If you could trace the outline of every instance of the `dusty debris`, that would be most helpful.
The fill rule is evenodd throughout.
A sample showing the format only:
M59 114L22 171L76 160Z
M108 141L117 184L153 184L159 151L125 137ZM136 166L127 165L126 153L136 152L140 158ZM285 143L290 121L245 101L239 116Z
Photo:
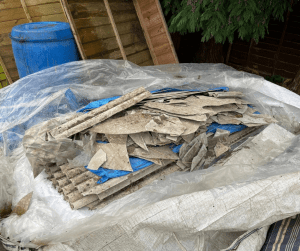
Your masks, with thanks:
M101 167L107 160L107 156L105 152L101 149L99 149L97 153L94 155L89 164L87 168L91 170L98 170L100 166Z
M148 149L145 142L143 138L143 134L142 133L138 133L136 134L131 134L129 135L133 141L135 143L143 149L147 151L148 151Z
M32 198L33 192L32 192L28 194L21 199L15 207L12 212L12 214L16 214L20 216L26 213L28 209Z
M229 147L222 144L223 143L218 142L214 149L215 153L215 154L217 158L226 152L230 149Z
M57 139L62 138L66 138L93 126L132 106L136 104L146 98L152 95L142 87L138 89L115 100L90 112L76 118L59 127L52 130L51 135Z
M107 157L107 161L103 164L103 167L109 169L114 170L133 171L129 161L126 144L117 144L113 143L103 144L102 143L97 145L97 149L101 149L106 153Z
M242 99L243 95L241 92L204 92L182 91L152 94L143 88L138 89L85 114L73 115L68 119L49 121L27 131L23 142L28 157L35 166L34 172L36 176L45 168L53 184L74 209L85 207L93 209L104 203L103 200L124 188L152 173L159 172L165 168L167 164L176 163L176 170L191 171L208 167L213 161L230 150L230 146L240 139L261 126L277 122L271 116L253 113L257 110L248 106L248 102ZM250 127L240 132L231 134L226 130L217 129L215 133L207 133L208 127L215 122L222 125L226 124L243 125ZM114 171L126 171L131 172L124 176L115 176L106 178L103 184L99 180L103 178L102 174L108 169ZM137 157L149 165L133 173L133 162ZM91 172L96 170L101 173L101 177Z
M160 159L173 160L177 160L178 158L177 154L176 154L167 146L163 146L161 147L148 147L148 151L145 150L140 148L135 148L131 155L134 156L142 158L153 159Z
M136 114L132 114L118 118L114 119L110 119L99 124L90 129L91 133L92 132L107 134L133 134L142 132L146 132L145 126L152 120L152 116L147 114L143 114L137 113Z

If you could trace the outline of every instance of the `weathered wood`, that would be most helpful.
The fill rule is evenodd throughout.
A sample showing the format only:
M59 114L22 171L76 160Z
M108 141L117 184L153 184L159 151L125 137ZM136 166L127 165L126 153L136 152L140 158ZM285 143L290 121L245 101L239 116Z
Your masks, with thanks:
M1 56L0 57L0 64L2 67L7 79L9 84L12 84L13 82L9 73L7 69L5 64L4 63L4 62Z
M160 45L156 47L154 47L154 50L157 56L158 55L160 56L171 52L172 53L171 47L170 47L169 43L165 43L165 44Z
M158 47L164 44L167 44L168 43L168 39L166 33L164 33L155 37L151 38L151 42L153 47L154 48ZM156 54L157 57L161 55Z
M102 16L98 17L90 17L84 18L74 19L77 29L78 29L101 26L110 24L110 20L109 20L108 16ZM114 14L114 19L116 24L121 23L123 23L138 20L137 16L135 12L131 11L131 12L122 13Z
M9 34L14 26L20 25L21 24L28 23L28 20L26 19L20 19L16 20L13 20L5 22L0 22L0 34ZM1 42L1 37L0 39L0 44Z
M104 1L91 2L87 3L81 3L77 0L75 3L71 1L68 1L71 10L78 10L79 13L82 9L82 11L87 12L93 13L94 12L106 12L106 9ZM121 11L125 11L134 10L134 6L133 6L128 2L121 2L117 1L119 2L110 2L110 8L112 12L117 11L115 12Z
M5 45L7 46L2 46L0 49L0 54L2 57L3 58L9 57L13 57L13 50L11 45Z
M85 54L81 39L79 35L73 18L71 14L69 6L67 2L67 0L60 0L61 6L66 17L66 18L70 24L71 29L75 39L78 49L82 59L84 60L87 59L86 55Z
M49 22L53 21L68 22L68 21L65 16L64 13L59 13L61 14L47 15L48 16L34 17L32 18L33 22Z
M75 119L71 120L66 123L51 130L51 135L55 137L58 135L65 133L66 131L72 128L85 122L90 119L93 119L100 114L100 115L109 110L118 106L119 105L124 104L124 102L132 100L133 98L139 95L148 92L142 87L141 87L137 89L129 93L128 93L117 99L112 101L105 105L100 107L93 110L88 113L82 114L82 115L75 118Z
M34 6L30 6L28 7L28 11L31 17L35 17L44 16L50 15L63 13L63 10L60 3L50 3L48 4L38 5Z
M115 36L117 40L118 45L121 52L122 56L124 60L127 60L126 54L123 47L118 30L115 23L111 10L109 5L108 0L104 0L105 5L111 24L114 31Z
M98 59L96 58L102 59L107 58L118 59L114 57L117 52L118 54L118 45L115 37L114 37L106 39L100 40L99 40L89 43L83 45L86 52L90 55L89 58L92 59ZM131 34L126 34L124 35L120 35L120 37L124 46L127 46L136 43L135 35ZM122 58L122 56L120 53L120 58ZM111 55L109 54L114 53Z
M5 65L7 69L15 69L17 68L16 65L14 57L5 57L7 58L2 58ZM1 52L1 47L0 50Z
M1 11L7 9L19 8L22 7L20 0L4 0L0 1L0 9Z
M24 11L27 18L30 23L32 22L32 20L31 16L28 11L27 4L26 6L25 0L20 0Z
M146 50L132 55L127 57L129 61L134 63L138 65L143 62L147 61L151 59L151 55L149 51L150 50Z
M139 64L139 66L149 66L154 65L153 60L151 59L149 60L148 60L144 62Z
M141 6L143 6L143 2L137 0L133 0L134 5L142 28L144 33L144 35L146 39L147 44L149 48L150 53L154 63L156 66L158 63L157 58L152 44L150 38L144 19L141 9Z
M9 21L14 20L23 19L27 19L27 18L22 7L18 7L20 8L9 9L1 10L0 21L1 22Z
M161 55L157 58L160 65L163 64L170 64L170 61L171 63L173 59L174 61L174 54L171 52L169 52L169 53Z
M33 6L45 4L52 3L59 3L59 0L25 0L26 5L29 6Z
M19 79L19 74L17 68L13 69L10 69L8 70L9 74L12 79L12 80L17 79Z
M79 34L82 40L83 44L99 40L99 39L103 39L115 37L113 28L110 24L108 25L100 26L96 27L92 27L79 30ZM121 23L117 25L118 29L118 32L120 36L123 45L122 36L120 35L131 33L132 31L132 27L138 23L138 21L133 21L135 22L129 22ZM136 35L132 33L132 37Z

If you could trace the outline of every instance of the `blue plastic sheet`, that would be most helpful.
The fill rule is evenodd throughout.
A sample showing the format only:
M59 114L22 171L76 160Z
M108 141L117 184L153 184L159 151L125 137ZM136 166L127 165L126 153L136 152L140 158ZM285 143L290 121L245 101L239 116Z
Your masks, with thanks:
M124 176L132 172L127 171L119 170L112 170L100 167L98 170L91 170L87 168L87 165L85 168L95 174L102 178L96 183L101 184L105 182L110 179L119 177ZM147 167L153 164L154 163L143 159L142 159L134 157L129 157L129 160L134 173L135 172ZM178 153L180 148L183 145L176 146L175 144L171 144L170 147L174 153ZM98 141L96 142L98 143L102 143L106 144L108 142Z

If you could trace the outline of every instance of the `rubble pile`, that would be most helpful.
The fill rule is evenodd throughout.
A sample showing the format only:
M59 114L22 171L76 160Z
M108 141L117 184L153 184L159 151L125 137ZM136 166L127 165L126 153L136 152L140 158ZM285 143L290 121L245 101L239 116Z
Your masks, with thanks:
M278 122L269 115L259 114L243 97L243 93L239 92L193 91L175 91L150 93L143 88L139 88L131 92L91 111L70 116L66 119L54 119L38 125L27 131L23 141L27 156L33 167L35 176L45 169L54 185L75 210L84 207L92 209L98 208L109 202L113 196L121 196L129 192L135 191L150 181L179 170L186 171L192 171L209 167L216 160L230 152L232 145L242 138L254 132L262 126ZM220 125L240 125L240 130L234 133L221 129ZM215 132L207 132L212 124L216 126Z

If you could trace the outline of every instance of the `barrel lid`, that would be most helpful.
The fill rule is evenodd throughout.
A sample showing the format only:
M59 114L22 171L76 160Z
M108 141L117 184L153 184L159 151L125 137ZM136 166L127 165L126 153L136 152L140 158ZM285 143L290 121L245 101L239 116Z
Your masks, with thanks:
M61 22L34 22L32 23L28 23L20 25L13 27L10 37L15 40L22 40L23 42L28 41L56 41L64 40L73 38L73 36L69 23Z

